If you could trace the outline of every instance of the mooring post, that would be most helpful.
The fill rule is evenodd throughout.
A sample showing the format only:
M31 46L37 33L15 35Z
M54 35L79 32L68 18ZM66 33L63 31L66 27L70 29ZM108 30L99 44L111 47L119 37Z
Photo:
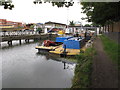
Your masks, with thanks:
M12 46L12 40L10 40L9 42L8 40L8 45L11 46Z
M21 46L21 40L20 38L19 43Z
M67 45L63 44L64 49L63 54L63 55L66 59L66 46Z
M27 41L29 44L29 39Z
M64 63L64 69L66 69L66 62L62 62Z
M27 43L27 39L25 39L26 44Z
M25 42L28 43L29 43L29 39L25 39Z

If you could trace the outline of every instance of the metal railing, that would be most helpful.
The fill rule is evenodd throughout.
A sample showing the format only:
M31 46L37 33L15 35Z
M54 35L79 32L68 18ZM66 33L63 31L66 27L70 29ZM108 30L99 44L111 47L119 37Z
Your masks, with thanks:
M39 35L40 33L36 31L7 31L5 32L1 31L0 34L1 37L10 36L15 36L28 35Z

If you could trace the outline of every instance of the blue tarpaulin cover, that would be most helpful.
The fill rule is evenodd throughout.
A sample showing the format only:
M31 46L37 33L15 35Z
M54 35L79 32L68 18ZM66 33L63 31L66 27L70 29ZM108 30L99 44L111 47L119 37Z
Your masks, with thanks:
M57 37L56 40L56 42L65 42L63 41L71 38L73 37Z
M65 40L64 43L66 46L66 48L71 49L80 49L80 41L78 40Z
M74 38L70 38L66 40L64 40L63 44L67 45L66 46L66 48L71 49L80 49L84 44L83 39L84 41L84 37L72 37ZM63 46L63 48L64 48L64 47Z

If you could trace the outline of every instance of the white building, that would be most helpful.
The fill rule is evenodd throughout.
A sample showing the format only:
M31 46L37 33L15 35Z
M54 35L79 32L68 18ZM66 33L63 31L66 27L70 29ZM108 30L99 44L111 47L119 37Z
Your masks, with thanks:
M67 32L65 33L70 33L75 34L76 32L80 33L86 31L82 29L84 28L81 26L69 26Z
M66 30L66 24L59 23L53 22L49 22L51 21L47 22L44 24L44 33L48 33L48 31L54 28L57 28L61 30Z

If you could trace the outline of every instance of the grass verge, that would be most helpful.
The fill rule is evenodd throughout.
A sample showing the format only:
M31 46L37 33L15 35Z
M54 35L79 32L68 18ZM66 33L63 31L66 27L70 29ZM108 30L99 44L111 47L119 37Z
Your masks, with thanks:
M118 58L120 57L119 52L120 54L120 44L117 43L112 40L110 40L107 36L103 35L100 36L100 37L102 41L104 48L105 51L112 60L114 63L118 64L118 68L120 69L120 62L118 62Z
M87 50L83 53L79 53L81 54L75 56L75 60L76 59L78 64L76 66L74 74L75 73L72 83L73 83L73 84L71 88L89 88L91 80L90 76L91 78L92 66L92 60L96 52L94 48L90 48L86 49Z

